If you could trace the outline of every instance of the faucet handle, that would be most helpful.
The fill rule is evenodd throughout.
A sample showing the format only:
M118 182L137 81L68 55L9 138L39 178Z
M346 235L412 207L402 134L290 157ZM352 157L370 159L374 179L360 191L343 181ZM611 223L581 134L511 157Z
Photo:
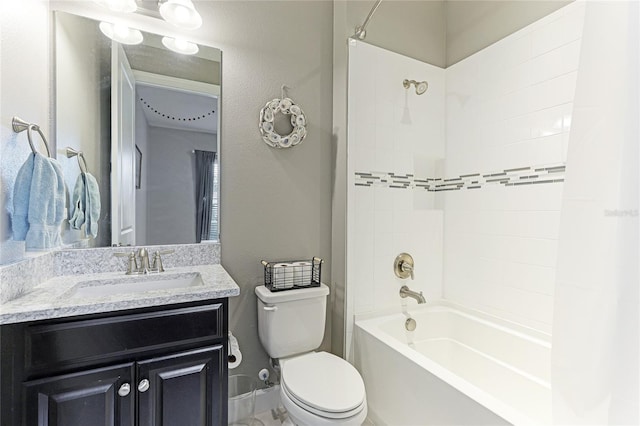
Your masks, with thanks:
M128 253L120 252L112 254L116 257L127 257L128 259L128 265L127 269L126 274L129 275L136 273L138 271L136 255L134 251L132 251Z
M398 278L405 279L409 277L413 280L414 278L414 261L411 255L407 253L401 253L395 258L394 263L394 273Z
M174 250L164 250L162 251L155 251L154 255L153 256L153 260L152 269L157 271L159 272L163 272L165 271L163 267L161 255L174 253L176 251Z
M411 280L414 280L414 267L405 261L401 263L401 268L404 273L409 272Z

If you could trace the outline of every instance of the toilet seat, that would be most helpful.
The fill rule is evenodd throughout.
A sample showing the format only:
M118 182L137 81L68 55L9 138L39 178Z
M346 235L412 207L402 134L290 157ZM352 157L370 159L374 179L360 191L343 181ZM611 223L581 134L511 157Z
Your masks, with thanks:
M361 376L353 366L341 358L325 352L313 352L282 361L282 377L281 382L282 390L293 403L306 411L325 418L334 419L343 419L351 417L361 412L366 405L365 390Z

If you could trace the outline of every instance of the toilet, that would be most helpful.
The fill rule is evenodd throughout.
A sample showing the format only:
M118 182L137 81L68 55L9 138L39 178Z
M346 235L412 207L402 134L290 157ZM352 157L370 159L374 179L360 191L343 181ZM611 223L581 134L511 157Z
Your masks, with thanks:
M288 410L290 423L299 426L348 425L359 426L365 421L367 414L366 394L363 381L359 373L351 364L339 357L326 352L315 352L322 342L325 327L326 301L330 289L322 283L321 286L277 292L272 292L264 286L256 287L259 335L262 344L271 358L278 361L281 373L280 388L280 395L283 406Z

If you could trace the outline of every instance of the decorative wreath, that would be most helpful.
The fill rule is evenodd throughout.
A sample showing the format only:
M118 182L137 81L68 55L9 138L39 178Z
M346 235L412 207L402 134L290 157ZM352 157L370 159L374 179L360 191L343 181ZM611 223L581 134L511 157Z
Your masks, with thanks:
M307 134L306 127L306 118L303 110L289 98L284 97L281 99L277 98L270 101L260 110L260 132L265 143L274 148L287 148L298 145L303 141ZM293 130L287 135L281 135L274 130L274 118L278 112L291 116L290 120Z

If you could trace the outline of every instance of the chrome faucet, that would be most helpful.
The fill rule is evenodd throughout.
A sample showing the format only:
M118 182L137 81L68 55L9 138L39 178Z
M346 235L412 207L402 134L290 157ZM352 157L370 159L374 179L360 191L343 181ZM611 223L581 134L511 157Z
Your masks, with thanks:
M405 285L400 288L399 294L401 298L402 298L410 297L414 299L419 303L417 304L422 304L426 303L426 299L424 297L422 292L416 292L411 290Z

